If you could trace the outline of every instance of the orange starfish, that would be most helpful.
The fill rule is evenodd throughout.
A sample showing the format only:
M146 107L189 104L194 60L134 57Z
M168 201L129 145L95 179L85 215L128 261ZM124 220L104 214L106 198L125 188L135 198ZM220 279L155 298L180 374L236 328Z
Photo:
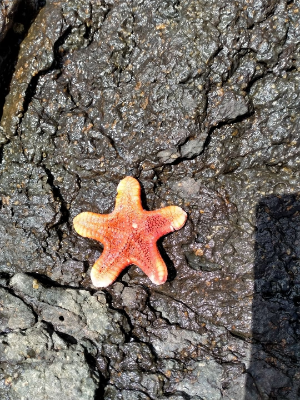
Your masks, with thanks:
M147 211L142 208L141 199L141 190L139 182L132 177L128 176L119 182L114 212L110 214L99 214L88 212L81 213L74 218L73 222L76 232L82 236L98 240L104 245L103 253L93 266L91 273L92 283L97 287L106 287L112 283L126 266L134 264L141 268L154 284L163 284L167 278L167 269L156 245L156 241L162 236L175 230L179 230L185 223L187 215L180 207L172 206L153 211Z

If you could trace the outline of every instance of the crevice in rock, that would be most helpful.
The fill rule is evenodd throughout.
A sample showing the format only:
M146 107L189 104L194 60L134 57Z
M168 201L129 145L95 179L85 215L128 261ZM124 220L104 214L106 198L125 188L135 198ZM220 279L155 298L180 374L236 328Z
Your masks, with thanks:
M10 279L11 277L11 275L6 272L2 272L1 270L0 275L0 279Z
M50 336L51 338L52 336L55 331L55 330L51 322L43 320L41 322L45 325L45 329Z
M14 14L14 18L12 26L1 43L0 56L0 119L1 119L6 96L9 92L10 84L18 58L21 43L26 36L29 29L32 23L36 17L39 11L45 4L44 0L35 1L28 0L24 1L20 1L17 9Z
M104 398L104 394L105 388L109 380L110 379L105 378L99 369L97 364L97 360L88 352L86 348L84 348L84 356L87 363L90 366L91 370L97 371L99 375L100 379L99 385L97 390L96 391L94 396L94 400L98 400Z
M66 287L68 286L61 285L57 282L52 280L52 279L45 275L33 272L29 272L31 273L26 273L26 275L31 277L35 279L45 287L47 288L58 287ZM70 288L72 288L71 286Z
M206 138L204 142L203 147L200 153L188 158L189 157L179 157L171 163L168 163L168 165L177 165L184 161L191 160L193 160L200 156L205 152L209 145L211 140L212 135L214 131L223 127L224 126L242 122L247 119L254 115L254 111L252 106L251 106L248 112L243 115L239 116L233 120L229 121L220 121L217 125L213 126L208 130ZM192 138L188 138L184 144L188 142Z
M247 85L243 90L245 93L250 94L251 89L255 83L259 80L264 78L268 75L274 75L273 71L264 71L264 65L260 63L258 63L258 65L262 65L262 72L253 78Z
M54 44L53 49L54 59L50 67L44 70L39 71L36 75L32 77L29 83L25 93L23 105L23 116L28 109L28 107L32 100L36 92L36 88L38 83L39 78L56 69L59 70L62 66L62 59L65 54L60 52L60 47L65 41L71 32L72 30L72 26L69 26Z
M95 391L94 400L98 400L104 398L105 388L107 384L108 380L105 379L102 374L98 371L98 372L100 376L100 384L97 390ZM105 380L105 383L102 383L102 380Z
M177 396L177 395L181 397L181 399L186 400L190 400L191 398L187 393L182 391L170 392L167 391L164 393L167 398L169 397L176 396Z
M55 330L55 333L62 339L66 342L73 345L73 344L77 344L78 342L76 338L66 333L65 333Z
M21 296L21 295L16 294L13 288L9 287L9 286L4 288L6 290L12 295L20 300L29 308L33 315L35 319L35 323L39 322L38 321L38 314L33 307L32 304L22 297Z
M109 143L114 150L116 154L117 157L123 159L123 158L120 154L115 143L114 139L108 135L105 131L105 130L102 125L96 124L98 125L95 125L100 132L109 142Z
M221 121L216 125L211 127L208 132L206 139L203 145L203 149L200 154L200 155L203 154L209 145L211 140L211 137L214 131L223 127L223 126L230 125L242 122L247 119L251 117L254 113L253 107L251 107L248 112L243 115L239 116L233 120L231 121ZM196 157L197 156L193 157L196 158Z
M54 281L49 277L45 275L34 272L27 272L26 275L31 277L35 279L40 283L46 288L51 288L56 287L61 288L75 290L73 291L83 290L88 292L92 294L96 292L96 290L83 287L76 287L68 285L64 285L60 284L56 281Z
M139 392L140 393L141 393L146 396L146 398L151 400L155 400L157 399L156 397L154 398L151 396L150 396L149 392L145 391L147 390L142 390L140 387ZM125 389L129 392L131 392L135 395L136 394L136 390L134 389ZM117 388L117 386L113 386ZM133 396L132 398L134 398ZM140 396L139 398L141 398ZM99 400L98 398L97 400Z
M113 297L112 297L111 293L110 293L106 291L105 294L106 294L106 298L107 304L110 310L116 311L125 317L129 327L129 332L126 331L123 327L124 326L120 326L120 329L123 334L125 338L125 343L129 343L132 337L132 332L134 328L134 326L131 321L130 317L126 312L124 308L115 307L112 305L113 301Z
M0 146L0 166L2 163L3 159L4 145Z
M107 18L109 14L112 9L111 5L109 5L105 2L107 1L103 1L103 3L102 8L104 12L103 14L103 18L102 25ZM103 8L106 7L106 9Z
M230 335L239 340L242 340L244 342L250 342L251 340L250 338L248 339L244 336L243 335L228 329L226 330L228 331Z
M52 190L53 196L55 198L59 199L60 203L60 207L61 217L59 221L55 224L52 227L57 229L57 233L60 240L61 241L63 237L63 233L59 227L64 223L68 224L69 218L69 211L67 207L67 205L58 187L54 185L54 177L49 169L44 165L41 166L44 170L48 178L47 182L50 186Z

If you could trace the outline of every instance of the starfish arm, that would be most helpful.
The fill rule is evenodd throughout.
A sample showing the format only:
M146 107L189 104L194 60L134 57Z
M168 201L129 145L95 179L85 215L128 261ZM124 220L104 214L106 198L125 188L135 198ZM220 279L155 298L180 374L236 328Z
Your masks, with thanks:
M117 189L117 193L115 205L115 210L118 211L123 210L124 207L128 209L125 211L132 210L136 213L143 210L141 200L141 188L139 183L134 177L128 176L119 182Z
M94 264L91 271L91 279L94 286L99 287L106 287L113 283L124 268L131 263L124 257L122 253L117 256L118 257L113 257L110 251L110 249L105 247L103 253Z
M108 245L108 241L106 237L107 225L110 218L109 214L100 214L89 212L84 212L79 214L73 219L73 223L75 230L79 235L100 241L104 245Z
M152 236L156 241L161 237L169 233L179 229L183 227L186 221L187 217L186 212L177 206L170 206L154 211L147 211L146 224L146 229Z
M166 282L168 273L166 265L162 258L160 253L155 242L154 241L136 240L132 248L132 252L130 257L130 261L141 269L150 279L154 284L159 285Z

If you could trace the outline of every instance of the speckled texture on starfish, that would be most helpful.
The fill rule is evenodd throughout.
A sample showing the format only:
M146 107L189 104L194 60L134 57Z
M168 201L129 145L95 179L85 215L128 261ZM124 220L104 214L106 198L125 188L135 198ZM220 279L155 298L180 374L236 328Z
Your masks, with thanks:
M187 214L180 207L170 206L152 211L147 211L142 208L140 183L134 178L127 176L119 183L114 211L110 214L98 214L90 212L83 212L76 216L73 221L74 227L77 233L82 236L98 240L104 245L103 253L93 266L91 273L92 283L97 287L106 287L116 280L121 271L130 264L134 264L143 270L155 285L163 284L167 278L167 268L158 250L156 243L159 238L173 231L178 230L186 223Z

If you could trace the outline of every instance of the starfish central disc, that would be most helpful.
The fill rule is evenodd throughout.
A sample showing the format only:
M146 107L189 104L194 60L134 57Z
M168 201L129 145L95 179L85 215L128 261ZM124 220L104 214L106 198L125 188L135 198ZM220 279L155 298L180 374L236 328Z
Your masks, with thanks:
M97 287L106 287L115 281L122 270L130 264L134 264L141 268L154 284L163 284L167 278L167 268L158 250L156 243L159 238L171 232L182 228L186 221L188 215L180 207L172 206L152 211L143 210L141 200L141 188L139 182L134 178L129 176L121 180L117 188L117 194L114 212L110 214L98 214L90 212L83 212L76 216L73 221L75 230L79 235L100 241L104 246L103 253L93 266L91 273L92 284Z

